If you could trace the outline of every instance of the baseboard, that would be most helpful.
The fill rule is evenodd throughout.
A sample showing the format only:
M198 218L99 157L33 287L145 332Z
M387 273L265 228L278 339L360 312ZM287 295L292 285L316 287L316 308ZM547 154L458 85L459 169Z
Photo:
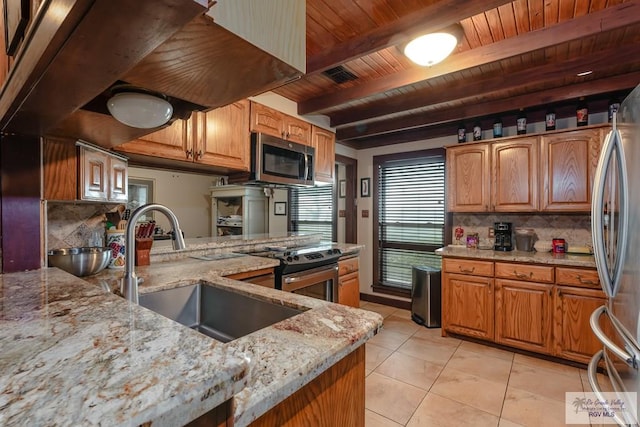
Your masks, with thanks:
M396 299L384 297L383 296L360 293L360 300L363 301L371 302L389 306L402 309L411 310L411 301L404 301Z

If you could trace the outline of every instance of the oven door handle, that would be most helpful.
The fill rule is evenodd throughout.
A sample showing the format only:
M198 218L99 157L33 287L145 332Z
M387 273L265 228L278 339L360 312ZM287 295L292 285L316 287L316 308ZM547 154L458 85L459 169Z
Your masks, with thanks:
M318 271L311 272L307 271L302 274L297 274L283 278L283 283L282 290L287 291L294 291L309 286L309 284L317 283L323 281L335 279L339 267L335 265L328 268L322 269Z

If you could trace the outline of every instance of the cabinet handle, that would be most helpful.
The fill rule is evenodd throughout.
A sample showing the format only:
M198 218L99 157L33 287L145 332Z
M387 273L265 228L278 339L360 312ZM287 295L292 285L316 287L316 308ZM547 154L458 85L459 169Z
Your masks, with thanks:
M473 273L475 269L475 267L473 267L470 269L465 269L460 266L459 268L460 272L465 273Z
M190 149L185 152L186 156L187 160L188 159L192 156L193 152L192 149Z
M290 133L288 132L286 132L286 139L289 139L290 137Z
M529 275L522 273L518 273L518 272L514 270L513 273L517 278L524 279L529 279L533 278L533 272L530 272Z
M597 285L597 283L591 280L585 279L583 279L581 275L576 275L576 279L582 284L593 285Z
M202 158L203 155L202 150L197 151L199 152L194 152L194 161L198 161L197 160Z

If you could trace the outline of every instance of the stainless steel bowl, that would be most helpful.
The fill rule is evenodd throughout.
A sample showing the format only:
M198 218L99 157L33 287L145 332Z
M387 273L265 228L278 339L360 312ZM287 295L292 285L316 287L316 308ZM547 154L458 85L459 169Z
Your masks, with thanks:
M79 277L91 275L98 273L108 266L111 256L111 248L107 247L77 247L73 248L54 249L48 252L48 262L49 266L57 267L74 275Z

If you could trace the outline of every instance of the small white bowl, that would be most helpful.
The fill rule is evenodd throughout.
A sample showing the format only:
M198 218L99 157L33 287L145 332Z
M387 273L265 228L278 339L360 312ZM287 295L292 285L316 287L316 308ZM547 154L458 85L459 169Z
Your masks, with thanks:
M538 252L548 252L552 250L552 242L548 241L543 241L539 240L534 243L534 249Z

